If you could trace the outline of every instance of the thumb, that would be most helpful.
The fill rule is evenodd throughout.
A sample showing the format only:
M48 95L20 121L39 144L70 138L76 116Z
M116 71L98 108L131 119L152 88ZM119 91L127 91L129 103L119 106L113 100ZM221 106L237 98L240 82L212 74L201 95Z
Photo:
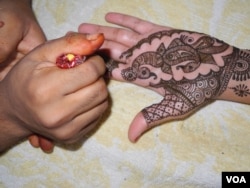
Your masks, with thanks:
M34 49L29 55L29 57L34 59L35 60L39 59L40 61L44 61L55 62L57 57L63 54L70 53L76 54L79 55L89 55L96 51L103 43L104 42L104 38L103 34L94 34L90 35L77 33L72 33L72 32L67 34L63 37L57 39L51 40L47 42L43 45L41 45Z
M149 128L143 115L141 111L140 113L138 113L130 125L128 132L128 137L131 142L135 143L144 132L146 132Z
M164 98L160 103L154 104L145 108L139 113L136 116L132 122L129 128L128 135L130 141L132 142L136 142L141 135L153 127L165 122L178 119L182 119L186 117L195 111L198 107L195 106L190 103L186 103L183 99L179 97L174 94L169 94L164 97Z

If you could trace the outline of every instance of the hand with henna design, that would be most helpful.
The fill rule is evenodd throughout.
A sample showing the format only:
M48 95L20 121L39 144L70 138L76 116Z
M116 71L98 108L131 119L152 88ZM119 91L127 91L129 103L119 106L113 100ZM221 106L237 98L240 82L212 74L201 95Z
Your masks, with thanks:
M111 60L107 62L107 67L112 79L133 83L154 90L164 97L162 101L145 108L137 114L130 126L128 134L129 139L134 142L146 131L159 124L165 122L186 117L205 105L217 99L232 101L243 103L250 104L250 50L242 50L229 45L222 41L205 34L190 31L180 30L158 25L127 15L116 13L108 13L105 21L124 27L120 28L110 27L84 23L79 26L79 32L86 33L93 33L100 32L105 34L105 41L102 49L108 50Z

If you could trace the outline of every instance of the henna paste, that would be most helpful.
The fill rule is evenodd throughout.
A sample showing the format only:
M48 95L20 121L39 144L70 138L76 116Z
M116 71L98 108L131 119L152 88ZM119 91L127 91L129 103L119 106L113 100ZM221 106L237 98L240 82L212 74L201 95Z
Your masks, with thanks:
M113 70L118 68L121 63L126 67L121 70L121 75L125 81L139 83L140 80L149 80L149 87L156 89L163 89L163 99L160 103L149 106L142 111L149 127L153 123L174 116L181 116L193 110L199 106L204 105L223 93L227 88L230 79L238 81L244 81L250 78L250 54L248 50L243 51L232 47L222 41L216 39L207 35L203 34L180 30L172 30L170 31L162 31L152 34L148 37L140 41L134 46L121 54L119 62L113 60L109 62L107 66L111 75ZM249 90L246 85L241 84L232 88L237 96L241 97L249 95ZM142 49L144 44L150 46L150 50L146 51ZM160 43L154 50L152 45L156 40ZM132 56L135 54L140 54L135 57ZM161 71L152 72L157 69ZM141 49L142 53L138 53Z
M250 90L247 86L243 84L240 84L234 87L230 87L230 89L232 89L236 95L238 95L240 97L245 97L249 95L250 95Z

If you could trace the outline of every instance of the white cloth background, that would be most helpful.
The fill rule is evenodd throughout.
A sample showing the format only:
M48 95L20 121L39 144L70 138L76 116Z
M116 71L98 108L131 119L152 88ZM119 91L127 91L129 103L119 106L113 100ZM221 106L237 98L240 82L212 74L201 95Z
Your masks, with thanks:
M60 145L56 147L53 153L49 155L31 147L27 141L23 142L0 157L0 186L9 188L16 187L73 187L124 188L131 187L140 188L185 187L221 187L221 171L250 171L250 107L246 105L222 101L217 101L205 107L185 120L171 122L155 128L146 134L135 144L130 143L127 138L128 127L133 118L142 108L161 100L161 96L151 91L133 85L112 81L108 86L113 103L109 113L104 120L95 134L87 136L85 142L76 144L70 147ZM79 24L83 22L88 22L106 25L104 15L110 11L120 12L136 16L160 24L182 29L198 31L209 34L241 48L249 48L250 40L250 1L218 0L135 0L131 1L113 0L33 0L33 6L38 19L48 38L52 39L60 37L68 31L76 31Z

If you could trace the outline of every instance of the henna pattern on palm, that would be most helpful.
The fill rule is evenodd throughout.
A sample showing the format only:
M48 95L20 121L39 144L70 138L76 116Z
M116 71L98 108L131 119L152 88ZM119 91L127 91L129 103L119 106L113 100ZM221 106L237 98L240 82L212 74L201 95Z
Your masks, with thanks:
M121 69L121 75L125 81L136 83L143 80L149 80L149 87L156 90L160 89L164 91L162 94L164 98L160 103L149 106L141 111L149 127L154 123L176 116L182 116L194 110L199 106L207 104L226 90L229 80L232 79L242 81L250 78L250 55L249 51L240 51L239 49L231 47L227 44L210 36L203 34L180 30L172 30L170 31L162 31L152 34L148 37L140 41L133 47L122 53L119 62L113 60L107 63L107 67L111 75L114 69L119 69L121 64L126 67ZM154 41L158 41L159 45L154 49L150 48L150 51L145 51L139 54L144 45L152 46ZM245 91L244 94L237 94L240 89L236 87L232 88L238 96L249 95L249 90ZM214 57L223 59L219 64ZM136 51L138 55L134 58Z

